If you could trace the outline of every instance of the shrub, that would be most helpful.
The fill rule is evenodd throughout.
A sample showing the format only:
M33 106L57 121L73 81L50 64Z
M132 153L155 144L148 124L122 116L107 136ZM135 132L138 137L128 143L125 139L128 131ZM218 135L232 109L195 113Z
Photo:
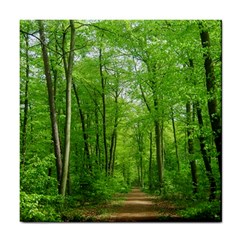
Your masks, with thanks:
M53 196L34 194L28 194L24 192L20 192L20 221L27 222L57 222L61 221L60 213L63 206L64 201L62 197L60 196Z
M189 208L185 210L181 210L180 213L184 218L190 221L221 221L221 205L219 201L214 201L212 202L204 202L197 205L193 207Z

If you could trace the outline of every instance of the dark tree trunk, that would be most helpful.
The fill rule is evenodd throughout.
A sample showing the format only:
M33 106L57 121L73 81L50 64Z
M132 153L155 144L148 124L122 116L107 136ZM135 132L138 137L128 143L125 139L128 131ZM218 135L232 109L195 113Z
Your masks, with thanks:
M117 132L116 130L115 134L113 148L113 156L112 160L111 169L110 168L111 172L111 175L114 176L114 169L115 165L116 153L117 137Z
M189 158L191 170L192 182L193 188L193 192L195 195L198 191L198 184L197 173L197 169L196 162L194 158L194 149L193 134L193 130L191 126L192 120L191 115L192 117L193 112L191 108L191 104L189 102L186 104L187 122L187 128L188 144L188 148Z
M88 143L88 134L86 133L85 124L85 120L83 112L81 106L80 101L76 87L75 83L73 83L73 87L75 95L77 102L79 113L80 118L81 122L83 136L84 142L84 151L87 158L87 159L88 165L90 160L90 155Z
M155 120L154 125L155 123L155 134L156 150L156 156L158 171L158 176L160 190L163 186L163 169L161 155L162 157L161 148L161 131L159 122Z
M143 187L143 136L139 127L139 125L138 123L137 136L138 149L139 163L139 168L140 170L139 169L140 181L140 186Z
M160 125L160 121L158 116L159 112L159 94L157 91L157 83L155 78L156 74L156 67L151 68L147 60L145 62L147 66L148 72L150 76L150 80L152 92L154 108L154 110L151 109L150 105L147 100L145 95L141 84L139 85L140 87L142 97L144 101L149 112L152 113L154 112L156 115L154 122L155 133L156 153L156 157L158 172L159 187L160 191L161 191L164 186L163 181L163 159L164 155L163 150L163 140L162 138L163 134L163 130ZM136 67L135 65L135 69L137 72Z
M173 129L174 139L175 150L177 163L178 171L179 173L180 171L180 162L179 158L178 149L177 139L175 125L174 117L173 108L171 108L171 116Z
M210 40L208 31L204 29L203 24L201 23L199 24L200 30L200 34L202 46L205 50L203 55L204 59L204 65L205 69L206 81L207 91L209 95L208 100L208 110L210 118L212 130L213 131L214 139L218 155L218 162L220 174L222 174L222 126L221 119L220 115L217 110L216 86L216 82L213 63L210 52Z
M198 101L196 104L197 116L200 129L200 135L199 137L200 147L206 171L206 174L209 180L210 186L210 198L208 199L212 200L215 199L216 183L213 175L209 156L207 151L206 144L205 145L206 140L204 136L203 129L203 122L201 109Z
M211 200L215 199L216 183L213 175L211 166L210 161L211 163L209 155L206 149L206 141L203 130L203 123L202 112L200 106L199 101L197 101L194 103L195 107L194 107L196 111L199 125L200 130L199 139L200 144L200 148L204 163L206 171L206 174L208 178L210 186L210 195L209 200ZM190 66L192 69L193 71L194 66L193 61L192 59L189 59ZM194 81L194 87L196 84L195 79Z
M160 191L163 187L163 158L162 160L163 154L163 148L162 150L163 145L162 138L161 139L162 134L162 130L161 128L160 121L157 116L155 120L154 119L155 131L156 149L156 157L158 169L158 175ZM159 110L159 105L157 97L155 82L152 88L153 92L155 114L158 114Z
M44 25L43 23L40 19L39 22L38 20L41 43L42 51L44 65L44 69L47 83L48 95L49 104L50 110L50 114L52 130L52 136L54 144L54 149L56 161L57 173L57 177L59 185L60 187L61 178L62 180L62 160L60 142L58 127L56 113L54 97L54 93L53 91L51 74L50 70L49 61L47 50L45 37L44 30Z
M109 165L109 169L108 170L110 175L112 176L113 174L113 168L115 156L116 143L116 139L117 135L115 127L114 128L111 138L110 151Z
M102 169L103 168L101 160L101 157L100 142L99 125L98 110L98 108L97 101L98 100L94 101L95 105L94 111L95 117L96 134L96 139L95 152L96 162L98 166ZM95 98L96 94L96 92L94 95Z
M117 139L117 135L118 119L118 97L119 95L117 91L115 93L115 99L114 101L116 109L115 110L114 121L114 125L112 134L111 139L110 152L109 167L109 171L110 175L113 175L113 170L114 164L115 154Z
M21 150L22 156L22 162L20 162L24 165L25 164L26 146L27 129L28 113L28 93L29 75L29 51L28 53L29 45L29 36L27 35L25 36L26 50L25 54L26 58L26 72L25 70L26 78L25 86L24 103L24 115L22 129L22 146Z
M106 124L106 111L105 94L105 81L103 73L102 55L102 51L103 50L99 49L99 66L101 82L102 90L102 116L103 134L104 149L105 161L105 171L107 177L108 175L108 150L107 141Z
M151 191L153 187L152 182L152 149L153 151L152 146L152 132L150 132L149 139L150 144L149 147L149 188Z

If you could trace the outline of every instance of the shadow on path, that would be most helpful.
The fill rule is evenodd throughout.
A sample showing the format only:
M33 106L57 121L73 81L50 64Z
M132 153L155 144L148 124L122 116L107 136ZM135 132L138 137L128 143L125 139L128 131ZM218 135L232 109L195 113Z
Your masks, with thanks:
M119 208L117 212L114 214L112 214L108 220L110 222L158 222L159 220L158 212L155 204L153 201L153 197L150 196L145 193L141 192L139 188L133 188L131 192L128 194L123 206Z

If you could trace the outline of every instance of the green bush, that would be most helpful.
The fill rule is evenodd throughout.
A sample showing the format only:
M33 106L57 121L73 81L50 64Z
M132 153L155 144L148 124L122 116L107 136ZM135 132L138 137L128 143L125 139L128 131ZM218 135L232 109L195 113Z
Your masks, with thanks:
M28 194L24 192L20 192L20 221L27 222L57 222L61 221L60 213L64 205L64 201L62 197L60 196L53 196L34 194Z
M180 212L181 216L190 221L221 221L221 205L219 201L214 201L212 202L204 202L197 205L193 207L191 207L185 210L181 210Z
M95 204L104 202L110 200L115 193L127 193L129 190L129 186L125 183L117 178L113 178L107 177L107 178L102 174L97 173L93 176L85 174L84 174L80 177L78 179L74 179L72 188L73 187L74 191L73 195L77 197L79 202L81 202L81 204L89 203L93 203Z
M54 168L54 162L55 158L53 154L50 154L43 158L39 158L37 155L27 160L27 164L23 165L25 166L20 168L20 183L21 189L25 192L30 194L34 193L41 194L56 194L58 193L58 189L57 185L58 185L56 177L51 177L48 173L49 169Z

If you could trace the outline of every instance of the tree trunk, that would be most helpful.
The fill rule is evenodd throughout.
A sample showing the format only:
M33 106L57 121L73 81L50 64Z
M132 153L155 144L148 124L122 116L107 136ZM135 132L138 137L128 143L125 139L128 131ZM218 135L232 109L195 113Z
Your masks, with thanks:
M140 186L143 187L143 136L139 127L139 125L138 123L137 136L138 149L139 163L139 168L140 170L139 169L140 181Z
M161 131L159 122L156 119L154 123L155 125L155 134L156 150L156 156L158 171L158 176L160 190L163 186L163 169L161 155L162 157L161 150Z
M112 176L114 176L114 169L115 165L116 153L117 139L117 130L115 133L115 137L114 140L115 138L113 153L112 166L111 173L112 171Z
M56 161L57 173L57 179L60 187L60 184L62 176L62 160L60 142L58 127L56 113L54 97L54 93L53 91L51 74L50 70L49 61L47 50L45 37L44 30L44 26L43 22L40 20L38 21L39 27L40 36L43 58L44 68L47 84L48 93L48 97L50 110L50 114L52 131L52 136L54 144L54 149Z
M191 126L190 126L192 122L191 116L193 112L191 109L191 105L189 102L186 104L187 122L187 128L188 144L188 148L189 158L191 170L192 182L193 188L193 192L195 195L198 191L198 186L197 173L197 169L196 162L194 158L194 149L193 134L193 130Z
M209 200L211 200L215 199L216 183L213 175L209 156L206 149L207 149L205 144L206 140L204 136L203 129L203 122L201 110L199 103L198 101L196 104L197 116L200 129L200 135L199 137L200 147L206 171L206 174L209 180L210 186L210 195Z
M107 177L108 175L108 152L107 141L106 124L106 111L105 94L105 81L103 73L102 56L102 51L103 50L99 49L99 67L101 80L102 92L102 115L103 133L104 150L105 160L105 171Z
M200 144L200 148L204 163L206 171L206 174L208 178L210 186L210 195L209 200L211 200L215 199L216 184L212 171L209 154L208 154L206 146L206 141L203 130L203 123L202 112L200 106L199 101L196 101L196 103L194 103L199 125L200 130L199 139ZM190 66L192 69L193 71L194 66L193 61L192 59L189 59ZM194 81L194 87L196 84L195 79Z
M117 141L117 134L118 118L118 95L119 97L117 90L115 93L115 98L114 102L116 107L114 118L114 125L112 134L111 139L110 151L109 168L109 172L112 177L113 173L113 168L115 156L116 145Z
M88 136L86 132L85 125L85 120L84 115L81 108L80 101L77 91L75 83L73 83L73 87L75 95L77 102L79 113L79 117L80 115L82 129L84 142L84 150L86 157L87 155L87 161L89 165L90 163L90 155L88 143Z
M162 136L162 130L160 125L160 121L158 117L154 117L156 118L154 121L155 127L155 131L156 149L156 157L158 169L158 173L159 183L160 191L163 187L163 158L162 160L163 154L163 150L162 148L163 144L161 136ZM155 87L156 87L155 83L153 80L154 85L152 87L154 104L155 114L158 115L159 109L159 104Z
M219 167L220 175L222 174L222 127L221 118L217 110L216 86L216 81L214 72L214 68L212 60L210 53L210 40L208 31L204 29L203 24L201 23L199 24L200 30L200 34L202 46L205 50L203 54L204 60L205 73L206 77L206 81L207 91L209 95L208 100L208 110L210 118L214 139L218 155L218 163Z
M29 75L29 51L28 53L29 45L29 36L27 35L25 36L26 50L25 54L26 58L26 72L25 70L26 76L25 88L24 101L24 115L22 129L22 146L21 150L22 156L22 162L20 162L24 165L25 164L26 146L27 127L28 113L28 93Z
M110 175L112 176L113 172L113 164L114 164L113 162L115 157L114 154L115 156L116 142L116 131L115 126L111 137L110 152L109 157L110 155L109 162L109 168L108 170Z
M179 158L178 149L177 139L175 125L174 117L173 108L171 108L171 115L172 123L174 138L174 142L175 148L176 158L177 162L178 172L180 172L180 162Z
M68 61L67 77L66 96L66 115L65 136L65 146L64 159L63 172L61 184L61 193L64 197L66 193L66 189L68 174L69 164L70 146L70 142L71 122L71 94L72 78L73 64L74 58L75 38L75 32L74 21L70 19L71 34L70 51Z
M152 182L152 132L150 132L149 139L150 143L149 148L149 188L151 191L153 187Z
M95 104L94 109L95 118L96 134L96 142L95 149L96 161L98 165L101 169L103 168L101 160L101 155L100 144L99 127L98 109L97 101L94 101ZM94 96L95 98L96 94L94 91Z

